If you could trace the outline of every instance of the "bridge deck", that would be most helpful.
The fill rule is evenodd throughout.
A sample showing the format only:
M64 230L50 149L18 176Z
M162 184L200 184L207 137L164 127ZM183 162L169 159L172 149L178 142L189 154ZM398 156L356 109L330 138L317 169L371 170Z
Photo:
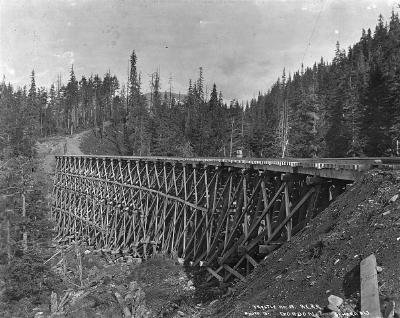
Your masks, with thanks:
M179 163L193 165L203 165L231 167L268 171L310 175L326 178L330 178L350 181L354 181L363 172L376 167L396 168L400 169L400 158L396 157L363 157L341 158L230 158L208 157L193 158L187 157L171 157L149 156L95 156L88 155L84 156L71 156L71 157L121 160L146 161L161 161L174 164Z

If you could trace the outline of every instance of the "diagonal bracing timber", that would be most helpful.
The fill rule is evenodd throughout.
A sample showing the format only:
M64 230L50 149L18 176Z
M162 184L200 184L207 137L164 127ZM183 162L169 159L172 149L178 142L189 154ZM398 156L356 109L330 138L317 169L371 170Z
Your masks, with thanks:
M283 165L283 169L278 169L279 165L263 165L261 160L254 165L228 164L224 161L176 160L166 160L162 158L61 156L57 158L53 197L52 216L55 221L59 235L70 240L81 239L98 248L123 251L144 259L154 253L168 253L184 258L193 265L205 266L209 274L208 279L227 280L234 277L244 281L247 274L270 252L288 240L308 223L312 217L332 199L332 193L338 194L350 179L344 180L316 177L308 173L293 173L293 165ZM333 188L340 191L329 191Z

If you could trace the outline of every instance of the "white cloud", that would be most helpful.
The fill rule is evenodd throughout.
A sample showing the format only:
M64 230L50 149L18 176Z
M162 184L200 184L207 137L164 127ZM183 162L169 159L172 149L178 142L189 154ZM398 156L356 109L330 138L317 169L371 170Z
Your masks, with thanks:
M14 76L15 74L15 69L11 68L12 67L7 67L7 71L9 74Z
M76 1L74 0L67 0L68 4L73 7L77 5Z
M334 32L335 34L339 34L339 30L335 29Z
M261 5L265 4L269 2L271 2L271 0L253 0L253 3L257 5ZM279 0L282 2L286 2L288 0Z
M1 69L3 69L2 72L3 74L4 72L10 75L14 76L16 72L15 69L11 67L7 64L0 64Z
M399 4L398 0L387 0L387 5L391 7L393 6L397 6Z
M215 21L205 20L200 20L199 22L201 26L205 25L209 25L216 24L216 23Z
M75 61L74 56L74 52L72 51L67 51L61 54L55 54L53 55L57 57L58 58L63 59L67 59L69 63L69 64L73 64Z
M41 76L45 75L49 73L49 70L45 70L43 71L42 71L38 73L34 74L37 76Z

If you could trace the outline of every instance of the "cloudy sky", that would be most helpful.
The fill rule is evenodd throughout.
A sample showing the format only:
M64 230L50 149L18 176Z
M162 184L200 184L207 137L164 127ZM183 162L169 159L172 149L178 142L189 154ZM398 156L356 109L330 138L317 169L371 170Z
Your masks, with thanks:
M17 85L28 84L31 70L36 70L38 86L48 86L56 80L57 74L61 72L64 83L68 78L68 71L73 63L77 77L94 73L104 75L109 69L122 81L126 81L129 56L134 49L138 57L138 67L143 77L143 91L148 91L149 75L157 69L161 71L162 89L168 89L168 78L172 77L174 92L187 92L188 80L197 78L199 65L203 67L206 84L210 87L214 81L226 99L246 99L257 95L258 91L266 91L282 72L284 66L288 72L298 70L303 60L305 65L310 65L322 56L327 59L332 59L337 39L344 48L359 40L362 28L375 28L379 12L388 19L398 0L195 0L25 0L0 0L0 75L5 75L7 81Z

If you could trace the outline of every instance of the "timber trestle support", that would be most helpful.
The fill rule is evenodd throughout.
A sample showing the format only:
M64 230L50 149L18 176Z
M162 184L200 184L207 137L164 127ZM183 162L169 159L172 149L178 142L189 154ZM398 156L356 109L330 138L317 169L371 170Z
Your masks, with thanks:
M180 256L193 266L204 266L210 274L208 280L215 278L220 281L226 281L232 277L244 280L246 275L269 253L290 239L336 196L344 190L346 184L353 181L349 178L338 179L320 176L316 173L298 173L299 166L287 162L264 164L259 161L255 164L247 164L237 160L232 163L222 160L156 158L152 157L118 157L58 156L56 160L56 170L53 194L52 217L55 222L59 236L71 240L80 239L97 248L122 252L145 258L155 253L166 253Z

